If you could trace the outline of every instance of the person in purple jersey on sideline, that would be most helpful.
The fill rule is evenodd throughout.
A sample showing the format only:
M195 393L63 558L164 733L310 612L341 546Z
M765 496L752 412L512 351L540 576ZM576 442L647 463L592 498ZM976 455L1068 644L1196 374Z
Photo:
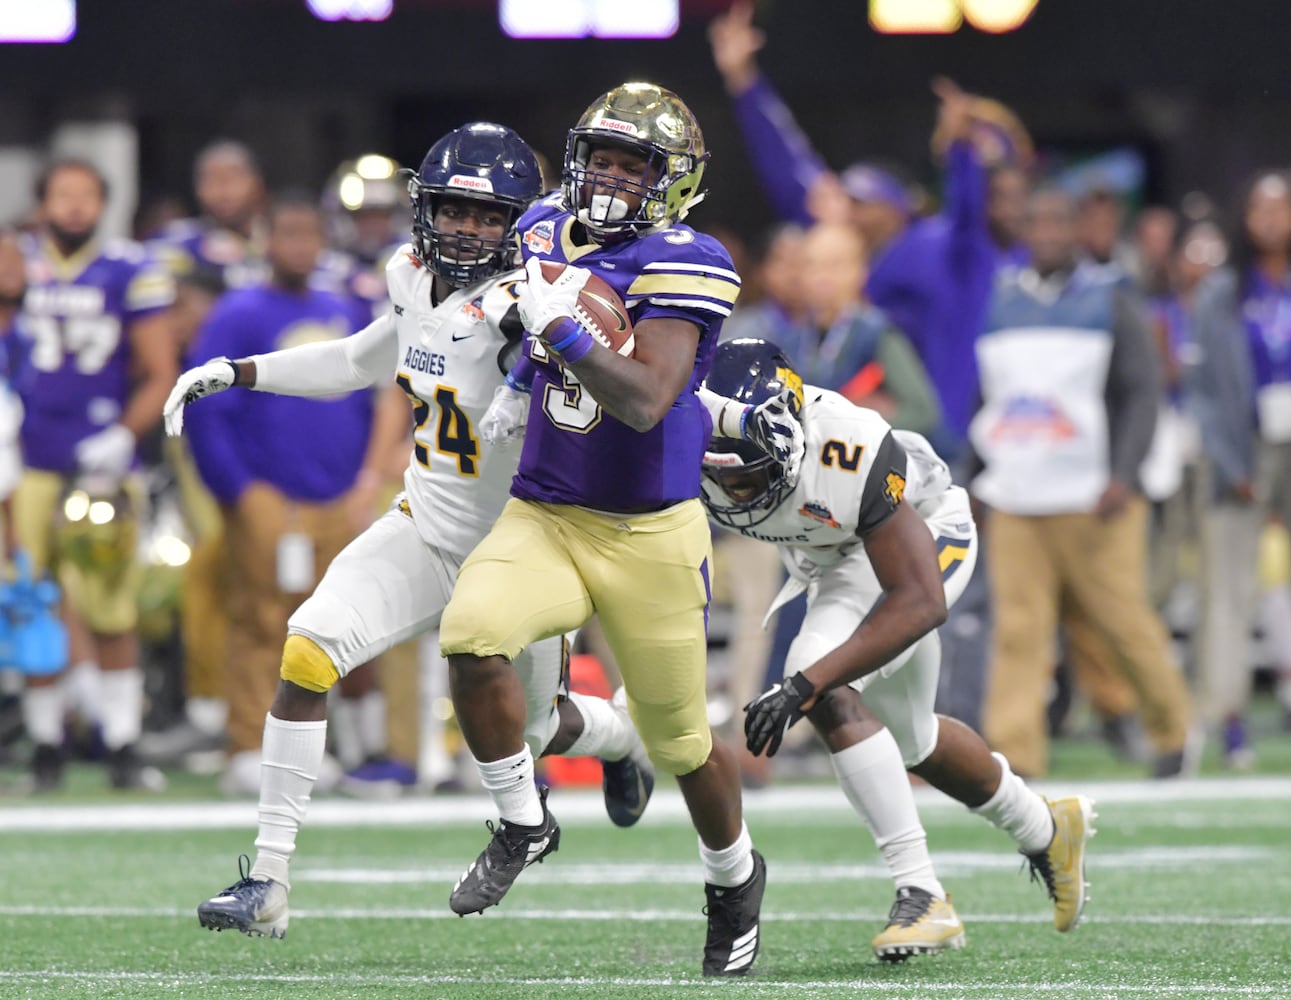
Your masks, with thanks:
M161 788L161 773L141 765L135 752L143 711L143 683L136 632L138 590L143 574L134 552L134 519L147 503L142 483L132 475L137 438L155 425L177 369L169 312L174 293L171 278L138 244L124 240L97 241L95 233L108 198L107 184L95 166L79 159L53 161L40 176L36 191L42 229L27 248L28 286L16 325L23 358L14 379L26 409L20 437L26 471L13 498L17 536L37 572L50 568L64 588L73 682L81 714L100 723L109 758L109 778L113 788ZM25 722L34 745L33 778L37 790L55 789L62 783L64 695L61 676L30 678L24 700Z
M372 428L373 394L367 391L316 399L265 394L217 396L194 413L190 426L193 456L205 483L222 507L228 543L230 596L226 680L229 761L221 787L230 794L256 793L264 719L277 687L282 640L290 615L317 583L316 568L325 567L356 533L347 513L367 451ZM369 322L352 300L308 286L324 241L321 213L314 198L280 197L271 208L267 249L273 277L267 284L237 290L223 297L209 315L192 352L192 358L246 357L303 344L344 338Z
M856 163L836 177L820 159L765 76L760 73L754 58L766 39L752 23L752 3L736 3L728 14L714 20L710 33L716 63L734 103L735 115L768 198L780 217L806 225L824 216L849 220L862 234L873 258L866 286L867 298L910 338L941 398L946 427L929 438L940 453L952 461L961 454L977 398L977 375L973 344L981 330L999 253L988 229L987 177L982 155L1025 158L1030 143L1012 115L995 103L964 93L949 80L937 79L932 87L942 103L932 145L944 156L947 173L943 212L928 218L915 218L913 201L902 179L871 163Z
M578 628L596 613L622 672L630 715L656 768L676 776L697 831L706 880L708 934L702 963L705 976L745 975L756 958L766 868L743 823L734 752L711 739L706 706L706 630L710 591L710 532L698 498L703 457L713 421L697 393L741 283L719 242L680 223L702 196L700 185L708 156L698 122L676 94L650 83L627 83L591 103L568 135L561 191L528 210L516 227L529 278L518 290L519 315L525 324L528 374L512 372L514 383L533 379L522 455L509 500L495 526L464 563L440 627L457 718L501 818L489 845L454 888L449 905L461 915L498 904L523 869L558 848L560 829L534 785L532 758L523 740L524 693L511 661L529 643ZM578 294L592 272L608 281L623 299L634 325L635 355L625 358L601 345L573 319ZM735 434L768 425L737 404ZM540 262L570 264L552 282L543 277ZM494 401L503 406L513 391L503 386Z

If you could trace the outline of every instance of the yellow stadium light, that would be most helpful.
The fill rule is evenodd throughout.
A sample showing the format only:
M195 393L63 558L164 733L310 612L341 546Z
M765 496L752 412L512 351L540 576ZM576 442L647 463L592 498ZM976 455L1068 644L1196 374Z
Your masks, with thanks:
M364 179L357 174L351 173L343 177L339 186L339 197L344 207L349 210L355 210L363 204L364 196Z
M945 34L955 32L962 25L963 15L958 0L870 0L869 22L876 32L887 34Z
M989 33L1007 33L1020 27L1029 19L1039 0L870 0L869 19L873 30L885 34L948 34L957 31L965 20L979 30Z
M366 180L383 180L394 176L397 169L397 164L389 158L379 154L367 154L360 157L356 163L355 170L360 177Z
M964 14L969 23L981 31L998 34L1010 32L1019 28L1029 19L1039 0L960 0Z

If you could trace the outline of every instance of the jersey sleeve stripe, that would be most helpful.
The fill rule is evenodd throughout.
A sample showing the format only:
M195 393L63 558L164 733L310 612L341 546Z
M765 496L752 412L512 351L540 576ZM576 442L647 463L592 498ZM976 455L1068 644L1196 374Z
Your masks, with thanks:
M175 296L174 282L169 274L162 270L153 270L139 273L127 286L125 297L126 307L132 310L140 310L163 307L173 303Z
M714 313L723 317L730 316L732 311L731 307L709 299L696 299L672 297L649 296L651 297L626 300L625 304L630 310L644 301L654 305L687 308L694 308Z
M691 296L701 296L714 299L729 307L733 305L739 295L740 287L738 283L721 278L673 273L640 275L627 290L625 298L684 295Z
M645 264L643 270L648 271L664 271L678 273L692 273L712 275L724 278L739 283L741 279L737 273L733 270L695 263L683 262L658 261Z

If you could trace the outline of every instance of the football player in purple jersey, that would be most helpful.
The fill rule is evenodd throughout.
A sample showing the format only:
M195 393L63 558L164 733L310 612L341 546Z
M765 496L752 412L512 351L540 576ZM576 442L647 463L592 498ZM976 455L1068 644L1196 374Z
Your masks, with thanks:
M502 819L489 845L456 885L449 905L461 915L499 903L523 868L557 849L560 829L533 784L533 760L523 740L524 692L511 661L530 643L577 628L596 612L621 669L630 713L655 766L676 776L699 836L706 881L708 932L702 967L707 976L745 975L756 959L766 867L742 820L738 771L733 751L712 739L706 714L706 628L710 591L710 533L699 497L700 470L712 423L697 394L741 282L721 244L681 223L702 196L700 184L708 156L699 124L677 94L649 83L628 83L596 99L569 133L561 189L526 212L516 227L529 276L517 302L526 330L531 399L522 455L509 500L495 526L464 564L441 625L441 646L449 661L456 716ZM579 291L593 271L612 285L628 308L635 330L635 355L625 358L601 345L572 318ZM569 265L550 283L539 268L546 260Z
M23 357L15 379L26 409L20 434L26 471L13 497L17 537L37 570L51 568L62 585L74 675L89 683L78 684L82 712L97 717L108 752L110 781L115 788L158 788L161 774L140 765L134 747L140 733L144 694L137 639L137 592L143 575L134 553L134 521L147 500L141 483L132 475L137 437L153 428L176 374L175 346L169 322L174 286L168 274L136 242L97 239L96 232L109 193L101 173L88 161L56 160L40 175L36 192L42 229L28 248L28 285L16 326ZM59 676L31 679L23 709L35 750L34 775L37 788L54 788L61 782L64 703Z

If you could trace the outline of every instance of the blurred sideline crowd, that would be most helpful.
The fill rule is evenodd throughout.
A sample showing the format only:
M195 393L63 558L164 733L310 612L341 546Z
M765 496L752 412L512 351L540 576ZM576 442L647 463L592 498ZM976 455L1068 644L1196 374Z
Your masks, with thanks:
M1291 597L1285 527L1291 516L1291 173L1268 168L1234 186L1232 213L1197 193L1180 206L1134 206L1112 179L1089 174L1066 186L1041 173L1024 124L1005 106L938 79L931 151L942 181L934 199L899 165L863 161L835 170L821 160L756 60L764 39L740 4L711 25L712 54L747 145L716 154L754 170L780 222L753 241L728 219L696 218L728 246L745 286L722 337L761 337L780 345L807 383L831 389L930 439L971 492L984 542L974 581L946 622L939 709L979 729L1023 776L1049 770L1049 738L1086 710L1113 748L1161 779L1191 772L1204 739L1215 741L1228 768L1249 768L1257 755L1247 723L1256 665L1264 668L1291 720ZM194 162L195 217L168 199L144 205L132 240L97 239L95 230L112 192L90 160L52 160L39 179L30 213L0 232L0 483L9 573L0 595L0 752L26 768L36 791L60 788L69 755L104 759L112 788L160 790L166 768L218 771L227 795L256 794L263 718L273 697L286 622L334 557L400 491L410 448L408 400L398 387L326 400L239 393L236 407L194 407L182 439L161 436L160 408L179 371L217 356L239 357L352 334L388 308L383 269L410 229L408 197L396 163L375 153L342 163L322 191L268 194L252 151L235 141L216 140ZM319 785L375 796L461 781L444 669L433 639L399 648L341 681L331 712L332 757ZM728 535L717 541L710 702L714 719L738 727L741 707L777 679L806 604L801 597L761 625L784 577L774 547ZM596 688L615 668L593 625L581 637L573 682ZM746 782L765 785L793 756L742 756ZM1111 330L1111 341L1072 337L1035 346L1035 332L1057 327ZM1071 451L1090 427L1107 440L1094 457ZM1126 583L1122 592L1090 585L1109 564ZM791 732L805 755L806 725Z

